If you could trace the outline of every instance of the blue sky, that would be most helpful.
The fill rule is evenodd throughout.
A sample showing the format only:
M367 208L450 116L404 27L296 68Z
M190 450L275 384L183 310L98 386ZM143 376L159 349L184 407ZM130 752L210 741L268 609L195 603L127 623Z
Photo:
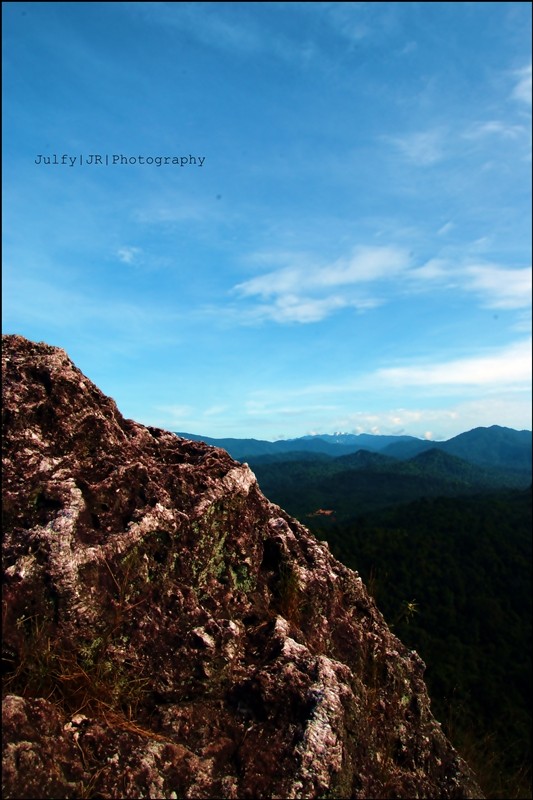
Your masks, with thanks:
M4 215L3 330L64 348L80 369L117 403L124 415L146 424L207 435L273 439L339 431L401 434L444 440L481 424L531 429L531 5L527 3L45 3L3 3L4 95ZM34 163L55 156L66 164ZM87 163L100 154L103 164Z

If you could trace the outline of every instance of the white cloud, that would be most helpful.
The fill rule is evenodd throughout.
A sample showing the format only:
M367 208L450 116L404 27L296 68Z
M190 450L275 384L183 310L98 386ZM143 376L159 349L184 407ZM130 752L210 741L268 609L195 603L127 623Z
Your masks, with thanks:
M359 247L355 249L350 259L340 259L329 268L323 271L320 276L322 285L342 285L386 279L401 272L409 266L409 257L406 251L396 247L390 247Z
M260 34L250 25L242 25L243 18L230 15L226 19L213 4L205 4L199 17L194 3L142 2L126 4L131 11L142 16L145 22L163 26L168 29L184 30L192 37L206 45L247 53L255 51L261 46Z
M414 364L382 368L371 372L362 372L345 381L301 385L255 392L250 400L250 409L272 414L278 404L306 397L312 403L322 402L324 398L338 397L346 405L360 404L360 398L367 395L386 397L389 391L406 389L413 397L428 394L432 396L454 394L459 390L471 397L479 389L484 397L500 392L512 395L531 392L531 339L527 338L512 343L504 347L461 358L454 358L431 361L429 357ZM348 422L337 420L333 428L346 430ZM397 419L397 425L406 418ZM349 417L355 419L358 413ZM413 392L413 387L420 388Z
M473 125L463 134L466 139L481 139L490 136L499 136L508 139L516 139L523 135L527 132L524 126L512 124L496 120L484 122L478 122Z
M207 209L207 204L203 206L192 201L187 202L178 200L162 205L155 204L149 207L136 211L134 215L136 221L142 224L170 224L205 220L210 210L211 212L210 216L213 217L212 209Z
M314 414L335 411L337 407L333 405L315 404L286 406L288 405L278 406L274 408L269 408L264 404L249 402L246 405L246 414L253 417L256 416L270 415L274 414L279 417L298 417L304 414Z
M243 312L239 310L239 318L246 323L269 320L281 323L298 322L302 323L317 322L344 308L353 308L363 312L386 303L386 296L381 291L410 293L442 290L475 293L482 307L505 310L529 309L531 302L531 270L527 268L511 269L490 263L457 263L448 258L433 257L420 266L412 266L412 257L404 247L392 246L356 247L350 255L325 264L319 264L301 253L272 252L255 254L249 260L255 264L276 264L276 268L236 285L232 291L243 301L251 301L251 305ZM380 291L370 294L369 289L370 284L377 284ZM448 222L440 231L445 232L454 226Z
M370 282L390 277L407 268L409 261L407 253L395 247L356 247L349 258L340 258L331 263L320 266L311 264L286 267L239 284L236 288L243 295L260 295L264 297L282 294L289 291L298 291L303 288L308 291Z
M464 287L483 295L486 307L497 309L517 309L531 306L532 276L530 268L514 269L505 269L496 265L486 264L484 265L472 265L465 268L466 283Z
M251 421L250 435L272 438L285 438L277 432L286 425L290 425L293 437L308 434L330 433L337 431L360 434L369 433L376 435L398 435L407 434L429 440L445 440L478 426L490 426L496 424L518 429L531 429L531 403L524 393L509 393L504 388L501 392L488 394L468 400L434 406L415 400L410 407L386 407L377 411L364 410L355 412L343 411L336 405L331 406L311 403L304 405L300 403L268 406L248 411ZM298 428L293 427L295 418L299 423Z
M341 421L344 430L355 433L373 433L379 435L401 435L409 431L418 430L411 435L432 438L426 426L434 424L436 420L446 419L448 421L452 420L457 416L454 412L441 409L437 410L417 408L413 409L399 408L394 408L374 413L363 411L345 416Z
M179 422L188 419L194 413L194 409L188 405L171 404L173 405L161 405L155 407L156 411L162 412L166 415L167 421L170 421L170 424L179 424Z
M397 147L401 153L409 161L418 166L430 166L440 161L444 158L444 144L445 138L443 132L435 129L421 132L408 134L402 137L386 137L388 141Z
M126 246L118 249L116 253L117 256L122 263L131 264L135 262L138 256L142 251L141 249L137 247Z
M531 305L532 278L530 268L508 269L497 264L485 263L456 263L446 258L433 258L420 267L411 268L406 274L411 291L425 291L439 288L457 292L471 292L477 294L482 307L494 309L511 310L528 309ZM475 249L483 249L477 245Z
M512 93L512 97L517 100L526 104L531 105L532 101L532 65L530 64L523 68L515 71L516 83Z
M371 30L366 19L364 18L362 13L364 4L358 3L328 3L323 5L328 7L328 13L325 18L332 26L340 36L352 43L357 43L369 36Z
M235 14L229 3L203 3L200 15L195 3L139 2L126 4L133 13L142 15L146 23L185 32L187 36L206 47L246 58L255 58L267 55L289 63L305 66L319 55L318 43L282 33L274 18L269 15L269 4L265 4L260 22L256 21L252 15L245 13Z
M455 226L453 222L449 221L443 225L437 232L437 235L442 236L446 235L447 234L452 230L456 227Z
M398 26L396 3L334 2L323 2L321 3L295 3L291 5L312 8L314 14L316 8L322 15L324 25L328 25L341 40L339 44L342 48L343 40L347 43L350 49L360 48L362 42L368 40L382 43L390 41L391 52L403 55L411 52L417 48L416 42L412 40L407 41L398 52L398 43L395 36Z
M407 253L403 249L392 247L356 247L350 257L345 257L325 265L299 263L278 269L251 279L236 286L235 290L244 297L258 295L262 297L277 296L291 292L310 291L369 282L389 277L407 268L409 261Z
M418 45L416 41L409 41L399 50L398 55L405 56L417 51L418 49Z
M484 388L496 387L500 389L527 388L531 383L531 340L524 340L510 345L498 351L483 355L451 360L439 363L429 363L381 369L375 373L375 377L386 385L406 387L407 386L437 387L449 388L458 386Z
M269 319L280 323L295 322L306 323L320 321L335 311L349 306L361 311L376 307L382 302L377 298L349 291L344 294L331 293L334 289L358 286L388 279L402 272L408 267L409 257L405 250L395 247L356 247L349 257L340 258L328 264L319 265L298 255L293 263L253 278L234 287L234 291L242 298L259 298L264 301L251 309L244 318L250 320ZM269 254L270 260L277 260L274 254ZM261 259L256 255L253 260L257 263Z
M411 280L428 282L443 279L449 282L452 271L449 264L445 259L433 258L426 262L423 266L415 268L409 271L408 275Z
M255 320L270 320L281 323L288 323L292 322L307 323L318 322L334 311L346 306L347 302L343 298L336 296L323 299L305 297L289 294L278 297L272 304L262 304L254 308L248 318Z
M211 417L212 416L218 416L226 413L231 409L226 405L215 405L210 407L203 412L205 416Z
M355 433L374 433L386 435L396 435L407 434L428 440L439 441L445 440L476 427L488 427L496 424L517 429L531 429L531 404L521 396L508 394L503 390L501 394L486 396L445 406L432 408L422 405L412 408L395 408L374 413L362 412L345 416L340 421L343 430ZM332 423L331 431L340 420L336 417Z

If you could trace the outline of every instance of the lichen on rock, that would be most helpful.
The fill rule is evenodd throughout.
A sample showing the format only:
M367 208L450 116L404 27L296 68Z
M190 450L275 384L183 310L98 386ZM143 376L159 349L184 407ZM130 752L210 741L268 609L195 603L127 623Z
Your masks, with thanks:
M335 560L326 546L262 495L252 471L221 450L122 418L114 402L82 375L63 350L15 336L3 337L4 537L4 762L3 795L7 798L69 797L128 798L481 798L475 777L448 742L432 716L420 659L392 634L358 576Z

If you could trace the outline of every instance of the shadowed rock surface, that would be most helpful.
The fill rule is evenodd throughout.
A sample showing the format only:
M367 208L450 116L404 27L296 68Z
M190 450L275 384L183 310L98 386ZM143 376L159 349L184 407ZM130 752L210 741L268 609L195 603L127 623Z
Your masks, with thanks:
M481 798L475 779L433 719L423 677L424 663L391 633L358 576L331 557L328 547L262 495L252 472L220 450L124 419L115 405L76 368L63 350L15 336L3 337L4 513L4 748L3 795L12 798Z

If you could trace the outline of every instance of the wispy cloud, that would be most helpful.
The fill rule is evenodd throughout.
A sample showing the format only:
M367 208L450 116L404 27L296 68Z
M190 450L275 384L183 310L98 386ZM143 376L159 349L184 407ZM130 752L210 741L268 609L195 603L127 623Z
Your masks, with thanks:
M337 405L328 404L306 403L303 405L276 405L276 413L293 416L305 412L329 412L338 410ZM245 402L245 413L251 416L263 415L271 413L271 407L268 401L250 399Z
M484 305L489 308L500 309L515 309L526 308L531 305L532 275L530 268L514 269L504 269L499 266L488 264L470 265L465 268L465 288L479 294L483 299Z
M209 417L216 417L226 413L231 409L226 405L215 405L208 408L204 411L204 416Z
M333 312L347 306L348 302L341 297L333 296L322 300L318 299L289 294L275 298L271 304L259 304L249 311L244 319L256 322L266 320L282 323L311 323L321 321Z
M431 166L444 159L445 155L445 136L443 131L439 129L433 129L431 130L410 133L400 137L385 137L385 140L389 142L397 148L401 154L411 163L417 166L424 167Z
M132 264L136 261L138 257L142 252L140 248L132 246L124 246L117 250L116 254L119 260L123 263L128 264Z
M505 346L462 358L419 361L415 364L389 367L361 374L351 380L265 390L251 394L246 403L246 414L256 420L269 420L279 428L297 412L301 427L306 426L305 433L337 430L356 433L393 434L407 433L431 439L444 439L479 425L499 424L527 428L531 427L531 339L524 339ZM388 405L388 400L393 399L406 405ZM361 409L351 412L345 410L349 406Z
M394 390L396 398L405 389L408 396L414 399L430 396L447 396L459 392L470 396L480 390L483 394L495 392L508 393L529 392L531 387L531 359L532 349L531 338L524 338L498 348L488 348L484 351L458 358L432 357L419 358L416 362L384 367L371 371L363 371L349 379L256 391L248 397L252 408L274 414L278 406L306 398L306 403L317 404L337 397L346 406L346 400L352 398L352 404L360 405L364 397L378 395L382 398L379 405L383 407L383 398L388 397L387 392Z
M17 330L13 323L38 330L48 328L55 336L72 337L74 341L81 338L105 337L105 350L133 354L141 348L160 347L171 344L175 345L183 339L179 329L180 315L174 311L148 304L110 297L104 298L101 294L78 290L54 284L38 278L10 276L4 280L8 286L10 300L4 309L4 324L12 330Z
M532 65L530 64L514 72L516 82L512 94L513 98L530 106L532 102Z
M394 247L356 247L350 257L338 259L331 263L320 265L311 263L291 265L251 279L236 286L236 291L243 296L255 296L267 297L305 290L323 289L371 282L389 277L405 269L410 261L408 255L404 250Z
M506 139L515 140L520 137L527 134L526 128L522 125L513 124L499 120L491 120L483 122L476 122L467 129L463 135L466 139L482 139L488 136L498 136Z
M395 407L377 412L362 411L335 418L327 429L358 433L372 433L378 435L397 435L408 434L429 440L445 440L457 435L457 431L465 431L480 426L491 426L498 420L498 424L527 429L531 429L531 406L520 394L506 393L504 389L501 394L490 394L476 399L449 404L441 404L437 407L430 407L423 403L417 403L411 408Z
M359 286L388 279L406 269L409 263L409 257L405 250L395 247L356 247L351 255L326 264L318 264L299 255L295 262L236 285L233 292L242 299L261 299L249 312L248 318L257 320L268 319L279 322L299 322L303 323L320 321L335 311L347 307L352 307L362 311L380 304L380 299L360 292L351 291L340 294L338 290ZM271 259L277 260L275 254L270 254Z
M235 14L229 3L202 3L202 14L198 14L197 3L142 2L128 4L131 13L142 16L146 23L180 31L208 48L248 59L269 56L293 64L305 65L318 56L319 50L318 44L310 40L281 32L279 25L272 24L270 4L261 9L262 19L260 23L243 7L243 13Z
M488 354L472 357L456 359L437 363L429 363L381 369L374 374L377 379L390 386L420 386L429 388L434 387L497 387L500 391L504 386L508 391L512 386L527 388L531 382L531 340L524 340Z
M234 52L240 52L249 53L261 46L261 38L258 31L252 26L244 24L241 16L226 17L213 3L204 3L201 16L197 15L196 3L184 2L178 4L166 2L141 2L127 4L127 8L133 13L142 17L145 22L157 25L163 25L168 29L176 29L185 31L199 41L210 46L215 46L220 49L230 49Z
M209 218L212 222L215 212L214 206L206 203L200 203L184 197L167 202L162 202L148 203L145 207L138 209L134 212L134 218L136 222L149 225L168 224L178 224L188 222L202 222Z
M441 228L438 229L437 234L439 236L444 236L449 233L455 228L455 224L451 221L446 222Z
M430 260L420 267L413 268L406 273L406 286L413 291L427 291L438 288L459 292L475 293L479 298L480 305L486 308L506 310L528 309L531 305L532 279L531 269L527 267L514 269L491 263L473 263L468 260L464 263L452 261L448 258L436 258Z
M340 36L349 42L356 44L367 37L370 33L372 28L365 7L366 3L352 2L334 2L320 4L324 13L324 19L336 32ZM376 21L376 17L374 16L373 25Z
M269 320L280 323L298 322L302 323L317 322L344 308L366 311L384 304L394 295L444 290L476 294L482 307L505 310L529 309L531 302L531 270L527 268L509 268L496 264L453 260L436 256L417 267L413 262L413 256L404 248L393 245L377 247L356 247L350 255L331 262L319 263L302 253L272 252L254 255L251 260L255 265L274 263L276 268L236 285L232 291L246 306L239 312L241 320L248 323ZM442 236L453 228L453 223L447 223L439 232Z
M155 407L157 412L162 412L165 416L166 420L172 424L179 424L183 422L183 420L189 419L195 412L192 406L188 405L172 404L170 405L159 405Z
M454 269L446 259L436 258L432 258L421 266L411 269L408 274L410 286L416 285L419 288L426 289L428 284L431 284L437 281L455 285L454 275Z

